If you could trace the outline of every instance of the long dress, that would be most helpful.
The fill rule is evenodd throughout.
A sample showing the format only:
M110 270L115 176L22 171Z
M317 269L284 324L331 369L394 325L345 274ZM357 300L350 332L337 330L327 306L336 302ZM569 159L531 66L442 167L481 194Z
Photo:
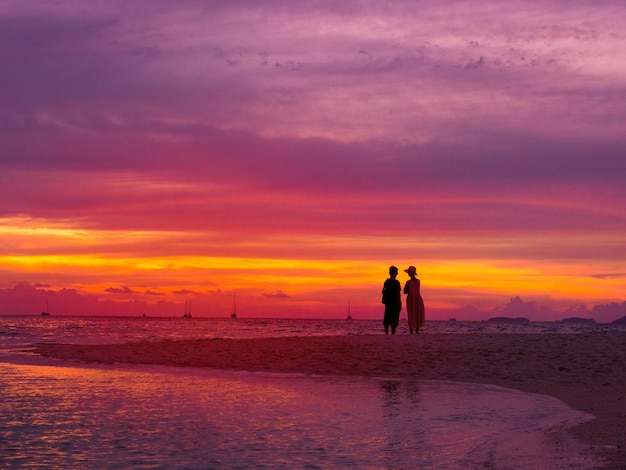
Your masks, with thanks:
M414 279L409 279L406 283L404 289L404 293L407 294L406 304L409 328L411 329L415 329L423 327L425 322L425 312L424 303L420 293L420 280L416 278Z

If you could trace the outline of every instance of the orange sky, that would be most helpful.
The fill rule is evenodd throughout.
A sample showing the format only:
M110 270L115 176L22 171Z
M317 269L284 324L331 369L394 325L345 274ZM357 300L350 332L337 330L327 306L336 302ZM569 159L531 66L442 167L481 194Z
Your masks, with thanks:
M222 243L203 243L206 233L91 230L44 220L3 219L2 236L5 242L19 247L20 255L2 255L3 273L32 280L30 296L37 299L26 304L36 314L44 299L54 299L52 306L56 313L89 313L95 299L131 304L119 308L120 313L175 315L183 311L182 303L190 299L196 316L226 316L232 308L232 292L238 292L239 314L251 316L343 317L350 301L352 315L375 319L380 313L380 290L387 273L388 255L402 270L411 264L417 264L432 318L446 319L452 316L470 319L492 317L494 307L503 306L515 295L558 310L563 300L575 305L619 299L624 285L619 277L590 277L588 273L606 271L606 264L580 260L542 262L535 260L474 258L461 255L467 247L466 239L422 240L418 243L410 237L361 236L330 236L299 234L255 236L253 241L232 239L229 249L265 253L267 257L221 255ZM512 246L531 249L533 244L544 248L546 241L525 237L504 242L483 240L471 249L477 252L508 249ZM419 264L405 255L418 252ZM97 313L109 313L101 305ZM613 240L616 250L620 240ZM603 237L604 246L611 241Z

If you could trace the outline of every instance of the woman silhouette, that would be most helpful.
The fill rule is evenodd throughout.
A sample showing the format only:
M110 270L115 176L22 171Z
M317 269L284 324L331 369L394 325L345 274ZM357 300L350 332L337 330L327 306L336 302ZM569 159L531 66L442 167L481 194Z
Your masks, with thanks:
M421 282L417 277L416 267L410 265L409 268L404 271L409 275L410 279L405 283L404 292L407 296L406 302L409 330L411 334L419 332L419 328L423 327L425 320L425 312L424 303L420 291L420 286Z

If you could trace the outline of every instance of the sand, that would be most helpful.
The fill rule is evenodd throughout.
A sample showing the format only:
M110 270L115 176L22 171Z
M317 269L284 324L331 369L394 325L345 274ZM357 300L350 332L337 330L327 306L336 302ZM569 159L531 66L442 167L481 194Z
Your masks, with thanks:
M489 384L556 397L575 409L592 414L596 417L571 430L574 436L602 454L607 460L606 468L626 470L626 333L592 334L481 334L364 335L354 336L294 337L257 339L217 339L130 343L115 345L38 344L37 352L45 356L84 361L108 363L155 364L237 370L348 376L407 377Z

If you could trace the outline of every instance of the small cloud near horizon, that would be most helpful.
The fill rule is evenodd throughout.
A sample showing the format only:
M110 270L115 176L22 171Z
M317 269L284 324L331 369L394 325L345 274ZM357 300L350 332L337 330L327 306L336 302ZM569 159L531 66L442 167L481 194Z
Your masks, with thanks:
M160 292L149 290L147 290L143 293L146 295L161 296L165 296L166 294L162 292Z
M184 289L180 289L182 290L177 290L173 291L173 294L178 295L187 295L191 294L196 295L199 293L197 292L192 290Z
M280 290L277 290L273 293L264 293L263 296L267 298L289 298L291 297Z
M136 292L126 286L122 286L121 288L110 287L106 289L105 288L105 292L117 294L135 294Z

